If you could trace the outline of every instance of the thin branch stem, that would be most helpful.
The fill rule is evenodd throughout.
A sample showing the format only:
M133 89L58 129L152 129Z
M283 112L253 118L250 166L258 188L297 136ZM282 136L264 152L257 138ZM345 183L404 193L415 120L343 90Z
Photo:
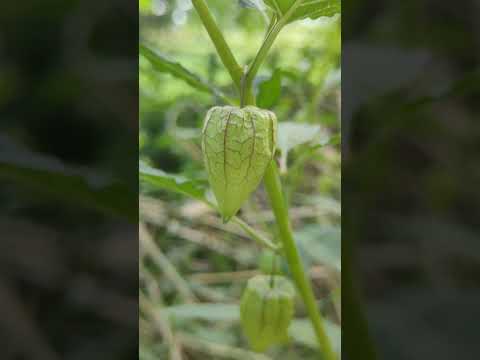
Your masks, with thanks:
M319 312L311 284L305 272L305 268L303 264L296 246L289 220L288 213L283 196L277 168L275 161L272 161L267 169L264 179L265 187L271 203L272 208L276 218L280 237L283 245L284 253L287 259L291 273L306 307L308 314L310 318L322 352L326 360L335 360L336 356L329 339L326 333L323 318Z
M289 19L297 8L301 4L302 0L297 0L290 8L278 21L274 18L272 19L272 23L268 30L267 35L258 52L252 63L249 67L249 70L246 79L246 84L247 88L251 88L254 80L259 69L266 57L275 40L280 32L287 23Z
M139 234L140 244L144 249L146 253L160 268L164 273L172 282L181 296L183 297L185 302L192 303L196 301L196 298L190 289L188 284L182 277L171 263L168 258L157 246L147 228L141 221L139 224Z
M269 249L277 253L281 251L281 246L275 244L267 238L245 222L237 216L233 216L230 221L235 223L240 226L241 229L255 241L260 245ZM206 200L204 203L216 210L218 212L219 210L217 206L211 202Z
M325 360L335 360L337 357L325 330L324 321L319 311L311 284L306 274L304 265L299 254L294 238L288 214L288 210L285 203L278 171L275 161L271 162L265 173L264 180L265 187L275 216L284 253L286 257L293 278L304 302L315 332L320 348ZM290 17L300 4L302 0L297 0L282 18L272 26L268 32L264 42L261 47L248 71L246 79L246 94L251 94L245 98L246 105L255 105L255 99L253 96L253 81L259 69L280 31L287 24Z
M242 69L236 60L225 39L210 11L205 1L203 0L192 0L192 3L200 17L200 18L210 37L224 65L227 69L238 90L240 90L241 85Z
M232 219L232 221L241 227L243 231L244 231L253 239L262 246L266 247L271 250L277 253L281 250L281 247L273 243L268 239L264 236L251 227L246 223L239 218L235 216Z
M266 171L264 178L265 187L278 225L281 243L293 278L304 302L325 360L336 360L336 356L325 330L324 321L318 309L312 287L307 275L294 240L287 209L283 195L276 162L272 160ZM236 62L224 39L210 14L206 5L203 0L192 0L193 4L199 13L206 28L233 80L242 94L242 105L255 105L255 98L253 92L253 81L261 65L264 61L276 38L300 4L302 0L297 0L287 12L268 30L267 35L262 45L247 72L245 82L242 87L243 71Z
M148 299L140 292L139 295L139 301L140 309L145 312L145 315L150 318L153 322L157 330L165 340L165 341L169 347L170 357L171 360L182 360L182 356L180 346L173 332L170 322L167 318L163 317L156 311L153 303Z

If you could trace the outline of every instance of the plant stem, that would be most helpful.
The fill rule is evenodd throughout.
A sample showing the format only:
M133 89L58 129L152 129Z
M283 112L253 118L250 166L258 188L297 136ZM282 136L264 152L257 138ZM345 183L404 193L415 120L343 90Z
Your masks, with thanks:
M265 59L268 53L276 38L285 25L287 24L289 19L297 8L301 4L302 0L297 0L283 16L277 21L276 17L272 19L272 22L268 28L267 35L251 65L250 64L246 79L246 85L247 89L252 87L253 81L261 65Z
M285 203L281 189L281 185L275 161L271 161L264 178L265 185L279 229L281 242L294 280L305 304L322 352L325 360L335 360L337 359L325 330L322 317L318 309L313 291L310 282L307 277L304 267L294 240ZM261 65L265 59L274 41L283 27L287 24L290 17L300 4L302 0L297 0L285 14L269 29L266 37L254 60L249 68L242 87L242 79L243 73L242 69L238 64L210 12L204 0L191 0L200 17L233 81L242 94L242 105L255 105L255 97L253 91L253 81Z
M314 294L310 283L305 272L305 269L296 246L289 220L288 211L285 205L283 196L277 167L275 161L272 161L267 169L264 178L264 182L279 229L280 238L283 246L283 252L287 259L291 273L306 307L308 314L310 318L322 352L325 360L335 360L336 356L325 330L323 319L319 312Z
M246 223L242 220L236 216L235 216L230 220L240 226L245 233L246 233L254 240L260 245L268 248L276 253L280 252L281 248L281 247L273 243L268 239L251 227Z
M303 300L312 323L320 348L325 360L336 360L337 356L334 351L325 329L323 318L319 311L310 281L308 279L294 239L292 230L289 219L288 212L282 192L282 188L276 163L272 160L266 171L264 178L264 184L275 216L284 253L287 259L292 276ZM279 33L288 22L289 18L300 4L302 0L297 0L282 18L270 27L265 39L251 66L249 67L245 82L245 100L246 105L255 105L255 99L253 95L253 81L260 67Z
M192 3L200 17L200 18L210 37L224 65L227 69L238 90L240 90L241 85L242 69L237 62L224 37L214 19L205 1L203 0L192 0Z
M276 253L280 253L282 249L281 245L274 243L237 216L233 216L231 219L231 222L235 223L248 235L255 241L260 245L269 249ZM218 207L213 203L207 200L203 200L204 203L219 212Z
M249 68L246 78L246 85L247 89L252 88L253 81L260 67L267 55L275 39L283 27L283 23L281 20L275 24L268 33L266 39L262 44L257 54Z

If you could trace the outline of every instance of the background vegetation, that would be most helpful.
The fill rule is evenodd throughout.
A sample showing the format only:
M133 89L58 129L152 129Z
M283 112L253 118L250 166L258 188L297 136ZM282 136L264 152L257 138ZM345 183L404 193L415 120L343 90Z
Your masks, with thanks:
M137 202L138 176L137 171L138 77L138 25L137 4L127 0L103 2L84 0L78 1L35 0L23 3L0 2L0 271L0 338L1 358L5 360L28 359L50 360L63 359L116 360L137 358L138 348L138 222Z
M292 341L265 354L255 354L249 351L238 322L238 302L247 280L257 272L271 272L272 254L261 248L233 224L223 225L217 214L195 198L201 196L207 185L200 147L200 131L204 115L210 106L230 102L234 95L234 88L190 2L186 0L140 1L140 156L141 163L140 206L140 359L224 359L317 359L315 337L299 300L297 308L297 318L291 327ZM301 21L289 25L280 35L255 85L258 105L275 111L279 120L279 146L278 160L297 241L309 269L321 310L327 319L328 331L336 348L340 350L340 144L340 18ZM246 6L254 1L208 1L209 5L240 63L247 64L252 60L264 37L267 23L261 13ZM239 216L274 240L274 220L261 186ZM286 264L281 264L281 271L288 272Z

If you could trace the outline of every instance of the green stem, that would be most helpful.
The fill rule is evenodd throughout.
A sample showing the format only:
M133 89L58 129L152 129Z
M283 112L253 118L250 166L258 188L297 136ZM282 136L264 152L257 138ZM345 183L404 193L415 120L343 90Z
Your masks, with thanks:
M231 220L242 228L242 230L246 233L254 240L260 245L266 247L271 250L277 253L281 250L281 247L271 242L271 241L251 227L246 223L242 220L236 216L234 216Z
M325 360L336 360L336 356L325 330L323 319L318 309L312 287L307 275L294 240L286 206L281 189L281 185L275 161L271 161L264 178L265 185L279 229L280 239L294 280L305 304ZM242 94L242 105L255 105L255 97L253 91L253 81L261 65L265 59L274 41L283 27L287 24L290 17L303 0L297 0L287 12L273 26L269 27L266 37L254 60L249 68L244 80L245 82L242 87L243 71L235 59L213 18L204 0L191 0L210 36L222 60L235 84Z
M248 235L261 246L265 247L271 250L276 253L280 253L282 249L281 245L274 243L252 227L245 222L237 216L233 216L231 219L232 222L235 223ZM219 212L218 207L210 201L204 200L204 203L209 206L213 209Z
M240 97L240 106L242 109L245 105L247 100L248 95L249 96L246 85L246 77L248 69L247 65L246 67L245 65L243 72L241 80Z
M272 161L266 171L264 178L264 182L276 220L283 249L285 255L293 278L304 302L315 332L320 348L325 360L336 360L337 357L334 351L325 329L324 322L318 308L311 284L305 272L305 268L303 264L296 245L289 219L288 212L282 192L282 188L277 167L275 161ZM245 98L244 100L246 105L255 105L255 99L253 95L253 81L260 67L279 33L288 22L289 18L300 4L302 0L297 0L295 3L281 19L270 26L266 37L261 47L247 73L245 83Z
M272 161L267 169L264 178L264 182L278 226L280 237L283 247L284 253L287 259L291 273L306 307L308 314L310 318L319 344L325 360L335 360L336 356L325 330L324 322L318 308L311 284L305 272L305 268L303 264L294 240L287 209L284 201L277 167L275 161Z
M250 64L246 79L246 84L247 88L251 88L256 75L261 65L265 59L269 51L278 35L285 25L287 25L289 19L297 8L301 4L302 0L297 0L283 16L277 21L276 17L272 18L272 22L268 28L267 35L251 65Z
M203 0L192 0L192 3L200 17L200 18L210 37L224 65L227 69L238 90L240 90L241 85L242 69L237 62L224 37L214 19L205 1Z
M262 44L257 54L249 68L246 78L246 88L252 88L253 81L261 65L265 59L275 39L283 27L283 23L281 20L275 24L268 33L268 34L265 40Z

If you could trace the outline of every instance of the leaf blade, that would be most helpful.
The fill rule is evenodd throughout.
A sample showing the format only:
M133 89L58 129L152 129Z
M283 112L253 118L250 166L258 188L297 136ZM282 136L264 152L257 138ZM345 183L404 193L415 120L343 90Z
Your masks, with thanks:
M277 104L281 94L281 89L282 73L280 69L276 69L270 78L265 80L260 83L258 87L257 102L258 107L265 109L270 109Z
M130 189L127 185L120 181L111 177L99 174L90 170L76 167L66 164L53 157L29 151L19 147L8 149L0 148L0 177L18 184L31 188L40 193L52 195L58 199L88 208L125 217L132 221L137 221L137 209L132 208L132 204L137 202L137 194Z
M299 6L293 13L288 20L288 23L308 18L312 19L316 19L320 17L330 17L340 13L341 11L341 0L303 0ZM294 4L296 0L265 0L266 5L276 12L279 17L283 17Z
M191 86L203 92L209 93L220 98L229 103L232 102L220 90L211 85L200 77L184 67L178 62L170 60L168 57L149 46L141 43L139 46L139 51L141 55L149 61L155 71L163 73L167 73L185 82Z
M282 172L285 172L287 168L287 161L288 153L294 148L300 145L315 141L316 140L321 141L322 135L322 130L320 125L314 125L303 123L298 123L287 121L278 123L278 136L277 147L280 151L281 155L280 160L280 167Z
M198 200L205 202L207 202L205 195L205 188L202 182L188 179L181 176L166 173L161 170L153 168L143 162L139 162L139 173L140 179L158 188L189 196Z

